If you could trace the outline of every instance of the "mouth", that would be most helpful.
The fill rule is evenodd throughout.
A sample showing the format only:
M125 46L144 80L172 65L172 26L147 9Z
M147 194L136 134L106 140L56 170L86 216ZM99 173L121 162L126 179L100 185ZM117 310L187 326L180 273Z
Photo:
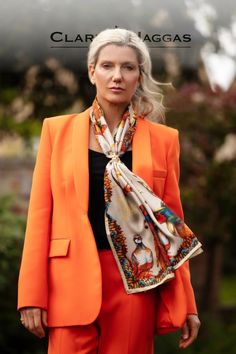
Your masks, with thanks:
M125 90L123 88L119 87L112 87L109 89L113 92L122 92Z

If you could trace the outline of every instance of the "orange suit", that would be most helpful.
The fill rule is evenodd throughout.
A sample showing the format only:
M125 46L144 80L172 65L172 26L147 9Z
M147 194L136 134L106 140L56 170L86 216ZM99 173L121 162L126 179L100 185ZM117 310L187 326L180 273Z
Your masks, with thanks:
M24 246L19 278L18 309L30 306L48 309L48 327L58 327L90 324L95 320L99 313L101 306L102 283L101 266L92 229L88 217L89 172L88 167L89 125L89 108L81 113L48 118L44 119L39 148L33 176ZM138 118L137 127L132 144L132 169L134 173L143 178L159 197L178 215L183 218L178 182L179 178L179 143L177 130L142 118ZM190 279L189 266L187 262L175 272L176 278L156 288L157 303L156 322L156 332L160 334L182 327L188 313L197 313L196 305Z

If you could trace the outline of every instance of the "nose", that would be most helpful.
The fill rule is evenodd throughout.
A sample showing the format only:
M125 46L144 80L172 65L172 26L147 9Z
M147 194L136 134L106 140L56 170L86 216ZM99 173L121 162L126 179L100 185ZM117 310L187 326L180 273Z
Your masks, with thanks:
M113 81L118 82L120 82L122 78L121 71L120 67L116 67L114 70L113 75Z

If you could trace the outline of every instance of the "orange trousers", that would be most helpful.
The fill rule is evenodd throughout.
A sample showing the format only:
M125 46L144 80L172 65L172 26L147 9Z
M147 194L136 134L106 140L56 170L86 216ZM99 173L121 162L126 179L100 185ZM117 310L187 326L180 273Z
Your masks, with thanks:
M119 271L111 250L99 250L102 273L102 305L98 316L94 322L88 325L54 328L49 328L49 341L48 354L153 354L155 318L156 294L155 288L146 292L128 295L125 291Z

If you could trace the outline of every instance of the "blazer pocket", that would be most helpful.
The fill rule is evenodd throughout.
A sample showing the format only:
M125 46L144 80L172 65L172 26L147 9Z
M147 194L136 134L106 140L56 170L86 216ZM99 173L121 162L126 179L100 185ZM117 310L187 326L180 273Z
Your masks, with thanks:
M52 239L50 242L49 254L48 257L50 258L54 257L58 257L67 256L69 248L70 242L72 240L68 239Z
M153 177L164 178L166 178L167 174L167 170L153 170Z

